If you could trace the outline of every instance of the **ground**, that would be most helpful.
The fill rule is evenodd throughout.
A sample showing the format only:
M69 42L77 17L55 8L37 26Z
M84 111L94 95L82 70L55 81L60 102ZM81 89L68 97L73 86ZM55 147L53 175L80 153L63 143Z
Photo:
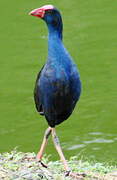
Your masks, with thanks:
M44 156L43 160L47 165L48 163L48 168L45 168L40 165L36 160L36 154L34 153L27 153L19 152L15 150L11 151L13 152L8 153L4 153L0 154L0 180L38 180L42 179L49 180L69 180L72 178L66 177L65 178L63 167L60 161L50 161L51 157ZM73 172L86 174L86 177L82 178L85 180L117 180L117 167L113 166L106 165L101 163L91 162L86 161L84 162L76 157L72 157L68 162L70 167L71 168Z

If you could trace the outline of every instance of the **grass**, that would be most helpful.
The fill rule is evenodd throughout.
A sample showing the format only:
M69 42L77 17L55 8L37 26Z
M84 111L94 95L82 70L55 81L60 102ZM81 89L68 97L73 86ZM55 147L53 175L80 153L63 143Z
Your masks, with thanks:
M8 180L19 180L30 179L34 180L45 179L63 180L72 179L69 177L65 177L63 169L63 166L60 161L50 161L51 158L48 156L44 156L43 158L43 162L49 165L47 169L43 167L36 161L36 157L35 153L24 153L13 150L13 151L5 153L0 154L0 175L1 179ZM69 159L68 163L73 172L80 173L85 173L86 177L82 179L87 180L99 180L115 180L117 177L117 167L113 166L110 166L106 164L93 162L83 161L78 161L77 157L73 157Z

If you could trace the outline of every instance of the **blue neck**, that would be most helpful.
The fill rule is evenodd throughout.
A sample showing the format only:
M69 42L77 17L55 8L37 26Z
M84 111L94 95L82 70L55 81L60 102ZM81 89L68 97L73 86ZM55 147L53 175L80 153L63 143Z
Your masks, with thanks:
M51 35L52 37L57 39L58 38L62 40L62 27L63 29L62 24L61 22L57 27L53 27L51 24L47 24L49 33L49 38L51 38Z
M58 58L54 58L56 57L56 54L60 54L61 52L62 47L63 49L62 36L62 28L59 27L59 29L54 29L54 28L50 26L50 27L48 26L49 33L48 38L48 61L58 61Z

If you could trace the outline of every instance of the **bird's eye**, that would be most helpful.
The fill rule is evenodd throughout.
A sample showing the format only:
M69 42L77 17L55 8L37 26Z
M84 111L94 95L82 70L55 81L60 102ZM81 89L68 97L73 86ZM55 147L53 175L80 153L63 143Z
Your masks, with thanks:
M47 9L46 14L51 15L52 14L52 10L48 10Z
M55 26L57 26L58 22L58 17L55 16L53 20L54 27Z

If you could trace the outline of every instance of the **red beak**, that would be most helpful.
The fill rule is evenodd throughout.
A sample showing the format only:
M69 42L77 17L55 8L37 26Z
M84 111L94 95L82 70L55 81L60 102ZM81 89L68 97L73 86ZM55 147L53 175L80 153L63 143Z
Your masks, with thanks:
M34 16L41 18L43 18L45 13L45 10L42 8L38 8L33 10L28 14Z
M40 8L35 9L30 12L29 15L35 16L41 18L43 18L45 14L45 11L51 9L55 8L54 7L53 5L46 5L44 6L43 6Z

